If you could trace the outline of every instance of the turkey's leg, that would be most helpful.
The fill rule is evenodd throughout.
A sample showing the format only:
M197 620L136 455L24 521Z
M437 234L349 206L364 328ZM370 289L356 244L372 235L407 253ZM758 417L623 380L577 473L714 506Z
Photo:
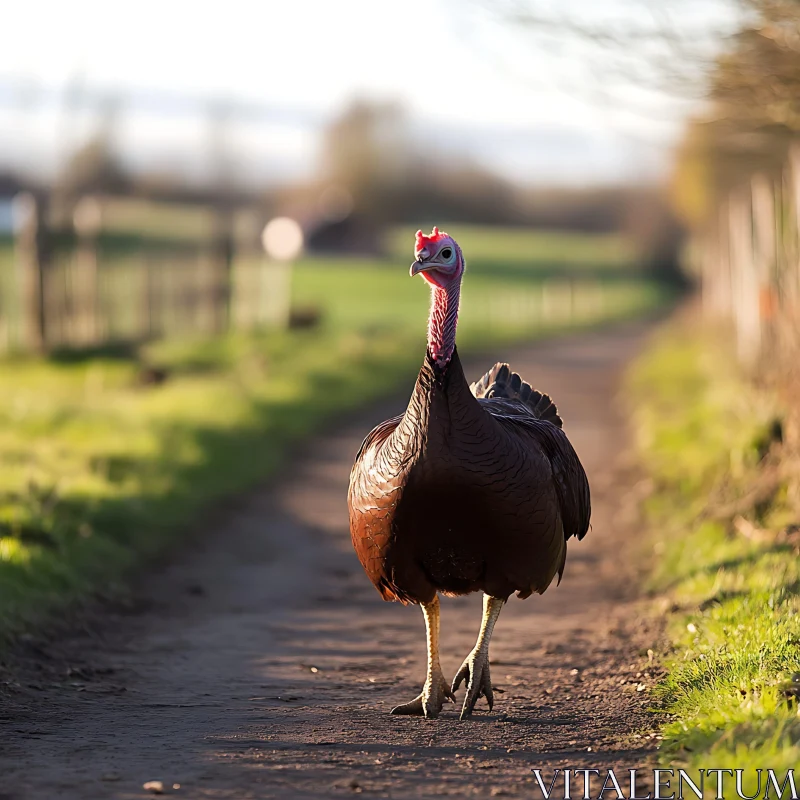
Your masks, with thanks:
M470 716L479 698L485 695L491 712L494 700L489 667L489 646L494 627L505 601L483 594L483 616L480 631L475 645L456 674L452 686L452 692L456 691L463 680L466 680L467 694L464 700L460 719L464 720Z
M438 716L443 706L445 699L454 702L455 697L443 675L439 660L439 643L440 609L438 594L429 604L422 604L422 608L425 618L427 638L427 677L421 694L411 702L392 708L391 714L414 715L423 715L427 718L434 718Z

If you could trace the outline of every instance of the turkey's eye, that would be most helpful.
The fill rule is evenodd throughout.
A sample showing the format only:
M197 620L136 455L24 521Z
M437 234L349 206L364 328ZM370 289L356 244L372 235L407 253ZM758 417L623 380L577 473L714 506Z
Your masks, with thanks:
M441 251L441 257L446 260L450 260L453 254L453 252L451 248L447 247Z

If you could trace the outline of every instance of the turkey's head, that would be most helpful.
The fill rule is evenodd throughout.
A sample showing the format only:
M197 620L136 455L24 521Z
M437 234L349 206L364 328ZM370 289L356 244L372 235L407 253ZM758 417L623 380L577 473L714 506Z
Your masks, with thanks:
M435 287L446 289L454 282L459 282L464 270L464 262L460 248L452 237L434 227L430 236L424 235L421 230L416 232L415 255L416 259L410 269L410 276L421 274L426 281Z

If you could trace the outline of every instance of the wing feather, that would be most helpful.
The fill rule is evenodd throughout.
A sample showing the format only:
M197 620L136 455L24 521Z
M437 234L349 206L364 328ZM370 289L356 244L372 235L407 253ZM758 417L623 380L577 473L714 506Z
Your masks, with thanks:
M502 399L519 401L527 407L528 413L532 413L535 417L548 420L559 427L563 425L555 405L549 395L534 389L530 384L524 381L518 373L512 372L508 364L498 362L484 375L470 386L471 393L478 399Z
M573 536L582 539L589 529L591 510L590 490L587 477L580 461L566 434L561 427L545 419L540 419L532 415L529 407L521 401L496 398L478 400L483 408L508 429L531 437L539 446L551 464L552 478L557 496L566 540Z

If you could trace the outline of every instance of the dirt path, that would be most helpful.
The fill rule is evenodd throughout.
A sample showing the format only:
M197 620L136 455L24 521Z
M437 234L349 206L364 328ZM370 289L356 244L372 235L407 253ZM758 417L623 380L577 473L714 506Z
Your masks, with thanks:
M555 397L593 486L593 529L583 542L571 545L564 582L539 599L511 600L501 616L492 645L493 680L503 691L490 715L482 701L472 721L460 723L453 705L436 721L389 716L391 706L414 697L424 676L424 625L419 609L381 602L352 554L346 523L345 493L351 460L365 431L396 407L376 409L351 426L313 442L280 481L229 510L202 544L143 582L133 607L109 611L99 628L47 646L30 641L11 687L0 696L0 800L71 798L141 798L145 781L161 780L169 792L188 798L315 798L359 794L383 797L537 797L531 767L641 767L649 756L654 719L645 711L646 657L640 655L652 640L639 619L627 562L637 533L624 509L623 496L631 479L613 466L624 446L624 427L612 406L621 370L647 329L638 324L531 347L513 354L512 366ZM473 645L480 619L480 598L442 601L442 665L449 678ZM484 371L486 359L468 372Z

